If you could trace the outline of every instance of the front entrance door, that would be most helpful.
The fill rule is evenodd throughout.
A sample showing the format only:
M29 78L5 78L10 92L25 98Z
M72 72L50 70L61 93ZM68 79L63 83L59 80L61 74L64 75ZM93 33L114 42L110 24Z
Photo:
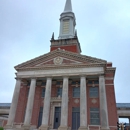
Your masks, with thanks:
M78 130L78 129L80 126L80 108L78 107L73 107L72 110L72 130Z
M61 107L55 107L55 111L54 120L54 129L58 129L58 128L60 125L61 113Z

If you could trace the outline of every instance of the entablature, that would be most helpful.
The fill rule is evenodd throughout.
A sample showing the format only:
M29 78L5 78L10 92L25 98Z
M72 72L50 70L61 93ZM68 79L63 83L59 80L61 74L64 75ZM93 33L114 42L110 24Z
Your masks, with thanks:
M28 70L28 71L26 70L18 71L17 76L18 78L22 78L37 77L47 77L51 76L52 77L64 76L68 75L66 76L74 76L78 75L76 76L85 75L99 75L104 74L104 67L90 67L78 68L74 67L76 68L62 68L52 69L44 70L46 69L34 70Z

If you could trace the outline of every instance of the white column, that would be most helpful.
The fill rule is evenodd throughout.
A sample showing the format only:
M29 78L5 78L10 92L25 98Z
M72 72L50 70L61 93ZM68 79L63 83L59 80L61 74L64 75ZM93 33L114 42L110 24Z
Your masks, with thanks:
M87 128L87 103L86 88L86 77L85 76L81 76L80 81L80 126L79 130L84 130L85 129L86 130Z
M19 95L21 83L21 80L20 79L16 79L16 83L14 92L12 101L10 110L9 115L8 121L6 126L8 127L9 126L13 125L15 117L17 107Z
M31 79L31 83L29 91L28 101L27 102L26 113L24 122L24 126L30 126L32 116L33 106L35 93L36 81L36 79Z
M100 117L101 125L101 129L106 130L104 129L109 129L108 118L108 116L107 103L106 96L105 81L104 76L99 76L99 88L100 102Z
M45 95L44 102L43 111L42 120L42 124L41 129L47 130L49 128L48 124L49 120L49 114L50 116L49 112L50 114L50 108L51 94L52 80L52 78L47 78L46 86Z
M63 86L62 95L62 99L61 114L61 120L59 129L65 128L63 129L68 129L68 77L64 77L63 80Z

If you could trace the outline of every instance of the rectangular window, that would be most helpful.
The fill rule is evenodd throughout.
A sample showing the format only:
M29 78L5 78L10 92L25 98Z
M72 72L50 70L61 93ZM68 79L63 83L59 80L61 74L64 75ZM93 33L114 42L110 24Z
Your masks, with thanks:
M80 112L80 107L73 107L72 110L72 112Z
M62 88L58 88L57 91L57 98L58 96L62 97Z
M93 98L97 98L99 96L98 92L99 94L98 89L98 87L90 87L89 92L89 97Z
M46 82L42 82L42 85L40 86L46 86Z
M74 87L73 90L73 97L80 97L80 87Z
M64 20L63 23L63 34L68 34L69 32L69 20Z
M42 88L42 97L45 97L45 88Z
M90 108L90 121L91 125L100 125L99 111L99 108Z

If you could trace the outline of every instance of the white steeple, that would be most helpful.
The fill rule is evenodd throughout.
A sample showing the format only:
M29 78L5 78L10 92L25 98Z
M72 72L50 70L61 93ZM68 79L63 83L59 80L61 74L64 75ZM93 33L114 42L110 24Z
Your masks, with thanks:
M72 7L71 0L66 0L66 4L64 10L64 12L72 12Z
M63 12L60 16L60 26L59 39L63 39L74 38L75 34L75 27L76 23L75 20L75 16L73 12L72 11L72 7L71 0L66 0L66 2L65 7Z

